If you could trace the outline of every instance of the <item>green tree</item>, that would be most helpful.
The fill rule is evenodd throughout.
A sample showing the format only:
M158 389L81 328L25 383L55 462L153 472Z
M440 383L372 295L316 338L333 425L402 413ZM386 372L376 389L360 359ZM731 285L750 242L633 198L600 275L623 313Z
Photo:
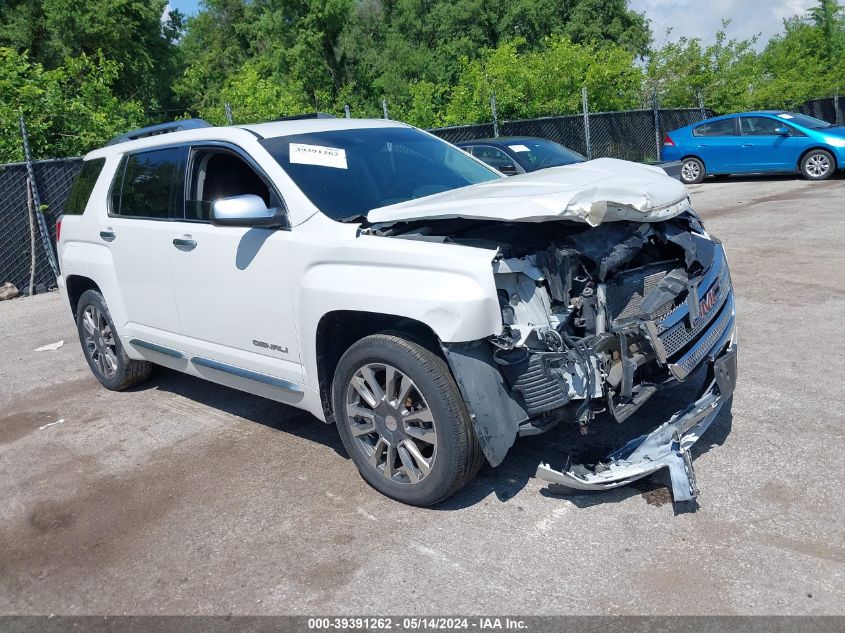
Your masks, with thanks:
M443 120L448 124L470 123L490 120L489 94L495 91L498 113L501 119L517 119L579 112L581 108L581 87L587 87L592 110L615 110L637 107L643 73L633 62L633 54L621 47L612 45L575 44L566 37L554 36L546 39L539 50L525 50L525 42L518 39L498 47L477 60L465 60L459 81L452 91Z
M18 115L23 114L26 120L33 157L37 159L79 155L98 147L115 135L141 125L144 119L143 108L139 102L119 99L113 93L113 85L119 74L119 65L98 55L91 57L84 54L77 57L67 58L63 66L46 71L40 63L31 61L27 55L8 48L0 48L0 163L23 160L23 153L18 121Z
M21 52L28 51L30 58L49 70L62 66L66 58L82 55L95 56L101 52L106 59L116 62L118 71L112 82L113 89L120 97L140 100L150 109L164 109L169 108L171 84L181 69L179 51L176 44L183 28L183 16L177 11L171 12L162 20L167 0L9 0L0 5L0 46L6 46Z

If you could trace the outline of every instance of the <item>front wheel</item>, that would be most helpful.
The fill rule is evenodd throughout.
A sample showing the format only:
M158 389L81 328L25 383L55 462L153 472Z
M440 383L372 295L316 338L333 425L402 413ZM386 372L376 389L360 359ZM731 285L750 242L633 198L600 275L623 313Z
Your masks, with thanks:
M346 449L365 481L381 493L404 503L421 506L430 505L449 497L476 475L481 464L482 456L465 404L444 360L420 345L395 335L379 334L366 337L353 345L342 357L336 370L332 388L334 413L340 435Z
M802 160L800 167L802 173L805 178L809 180L824 180L830 177L833 173L835 169L835 162L831 153L821 149L811 150Z
M700 159L693 157L688 157L682 161L681 172L681 180L686 184L696 184L702 182L705 176L705 167Z

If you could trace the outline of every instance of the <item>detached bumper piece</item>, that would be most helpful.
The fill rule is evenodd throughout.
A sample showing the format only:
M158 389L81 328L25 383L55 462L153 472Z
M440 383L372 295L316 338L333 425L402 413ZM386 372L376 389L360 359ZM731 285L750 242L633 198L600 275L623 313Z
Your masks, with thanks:
M737 346L732 332L728 332L730 341L716 347L717 356L712 361L712 378L701 396L696 401L674 415L652 432L634 439L608 455L604 463L592 470L582 466L571 466L564 472L555 470L545 463L540 464L536 473L537 478L572 489L590 491L601 491L620 487L647 476L665 467L669 468L674 502L693 500L698 494L689 449L704 433L716 417L723 405L732 395L736 381L736 364Z

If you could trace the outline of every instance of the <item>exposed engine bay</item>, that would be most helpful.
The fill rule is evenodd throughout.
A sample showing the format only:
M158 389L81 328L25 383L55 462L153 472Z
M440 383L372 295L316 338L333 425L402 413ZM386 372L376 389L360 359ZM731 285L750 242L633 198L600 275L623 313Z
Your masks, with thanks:
M444 351L467 401L485 454L492 465L500 463L516 436L540 433L563 421L576 423L585 434L597 414L606 412L622 423L665 385L684 380L706 360L710 360L712 380L703 397L646 436L628 443L594 468L575 466L562 473L542 463L537 476L567 487L594 490L620 486L668 465L676 501L693 498L697 491L686 446L701 434L732 390L736 375L734 309L730 276L721 242L709 236L691 209L671 219L657 222L609 222L593 228L574 222L508 223L453 218L436 221L399 223L370 229L379 235L497 249L498 253L492 264L503 322L503 332L473 344L444 346Z

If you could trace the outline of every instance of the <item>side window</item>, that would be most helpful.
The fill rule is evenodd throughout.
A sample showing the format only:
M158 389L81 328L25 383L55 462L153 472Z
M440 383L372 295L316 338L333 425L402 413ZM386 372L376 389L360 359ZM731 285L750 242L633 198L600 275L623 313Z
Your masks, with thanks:
M703 124L693 128L693 136L700 137L727 136L733 136L737 135L735 124L735 119L726 119Z
M118 169L112 191L112 214L130 217L160 219L182 218L181 204L183 183L182 172L183 148L174 147L131 154L124 159L122 170Z
M772 136L776 135L775 129L781 127L786 128L787 126L771 118L756 116L745 116L741 118L741 129L743 135L752 136Z
M77 177L70 191L62 212L65 215L79 215L83 214L89 198L100 174L105 164L105 158L101 158L84 162L80 172Z
M188 189L185 218L189 220L209 221L212 203L219 199L240 195L251 194L261 197L269 208L282 206L281 200L256 171L243 159L234 153L216 149L197 149L193 152L188 182Z
M477 146L473 148L473 155L489 165L501 171L507 171L511 173L516 172L516 166L514 161L506 153L499 149L491 146Z

